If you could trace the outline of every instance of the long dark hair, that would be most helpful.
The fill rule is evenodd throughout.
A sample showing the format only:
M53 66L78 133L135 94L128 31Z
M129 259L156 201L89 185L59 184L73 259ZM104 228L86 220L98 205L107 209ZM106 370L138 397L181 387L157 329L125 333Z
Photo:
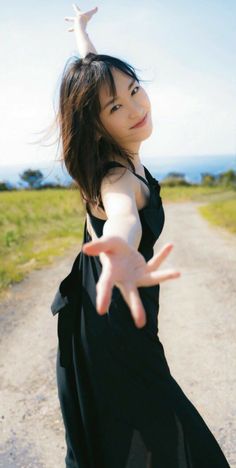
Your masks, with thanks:
M122 60L108 55L89 53L84 58L70 57L66 63L62 76L59 93L59 108L55 119L59 127L59 138L62 144L62 159L68 172L79 188L82 199L88 203L102 205L100 190L102 179L104 175L106 163L116 155L123 159L134 169L133 159L134 153L120 146L105 129L100 120L99 115L101 108L99 98L100 87L104 83L109 85L110 94L115 97L117 93L111 69L115 68L138 81L143 81L136 74L134 67Z

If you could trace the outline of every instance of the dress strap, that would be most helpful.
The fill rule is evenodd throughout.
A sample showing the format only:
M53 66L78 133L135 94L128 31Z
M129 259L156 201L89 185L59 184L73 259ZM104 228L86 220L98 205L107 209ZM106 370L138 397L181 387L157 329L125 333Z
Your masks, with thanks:
M112 167L123 167L131 171L134 175L140 179L149 187L149 182L143 177L122 164L117 161L109 161L105 164L105 168L108 169ZM144 165L145 174L147 174Z

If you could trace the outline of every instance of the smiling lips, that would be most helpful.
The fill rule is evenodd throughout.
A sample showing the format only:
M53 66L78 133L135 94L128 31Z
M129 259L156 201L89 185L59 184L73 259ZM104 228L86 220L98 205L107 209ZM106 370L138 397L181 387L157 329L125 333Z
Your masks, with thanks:
M144 125L146 123L147 113L146 113L145 117L135 125L136 126L131 127L131 129L140 127Z

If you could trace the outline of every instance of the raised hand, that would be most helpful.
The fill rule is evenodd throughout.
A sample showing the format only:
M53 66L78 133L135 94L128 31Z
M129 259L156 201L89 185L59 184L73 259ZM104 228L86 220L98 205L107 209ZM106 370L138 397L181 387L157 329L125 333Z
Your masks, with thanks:
M180 276L180 272L172 269L159 271L157 270L163 261L169 254L173 247L171 243L165 245L160 252L154 255L147 263L143 255L118 236L102 236L102 238L84 244L82 248L83 253L90 255L99 255L102 266L102 271L96 286L97 293L96 302L97 310L99 314L103 314L107 312L110 304L113 286L117 286L120 290L122 295L129 307L135 323L138 328L144 327L146 321L146 315L137 287L152 286L167 280L176 278Z
M65 17L66 22L67 21L71 21L73 22L73 26L69 28L68 29L69 32L76 31L79 27L83 27L83 29L85 29L88 22L91 18L97 11L98 7L93 8L93 9L86 12L82 12L80 8L75 4L73 3L72 5L75 12L75 17Z

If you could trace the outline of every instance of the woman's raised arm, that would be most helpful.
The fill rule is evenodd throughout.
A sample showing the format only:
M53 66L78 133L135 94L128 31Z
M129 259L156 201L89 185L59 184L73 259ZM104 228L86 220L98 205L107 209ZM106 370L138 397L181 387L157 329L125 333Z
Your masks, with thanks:
M73 8L75 12L75 17L65 17L65 21L73 21L73 26L67 29L70 32L75 31L77 47L81 58L83 58L90 52L97 54L97 52L88 35L86 31L86 27L88 22L94 14L99 9L96 7L86 12L82 12L80 8L75 4L73 4Z

